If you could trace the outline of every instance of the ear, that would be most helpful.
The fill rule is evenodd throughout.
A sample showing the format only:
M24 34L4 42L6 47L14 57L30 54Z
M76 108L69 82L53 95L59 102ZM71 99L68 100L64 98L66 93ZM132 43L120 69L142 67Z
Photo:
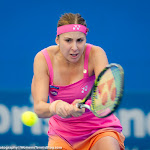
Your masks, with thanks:
M59 45L59 42L58 35L55 40L56 44Z

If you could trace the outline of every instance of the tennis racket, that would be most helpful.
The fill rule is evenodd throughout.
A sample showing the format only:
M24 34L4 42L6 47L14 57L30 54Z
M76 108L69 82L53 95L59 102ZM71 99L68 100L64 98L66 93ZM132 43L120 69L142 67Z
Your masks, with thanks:
M95 81L95 82L91 90L85 98L79 103L78 102L76 106L81 109L82 108L86 108L92 111L97 117L102 118L106 117L112 114L117 109L119 105L123 95L124 81L124 72L122 67L118 64L113 63L111 64L110 64L105 68L103 70L99 75ZM90 106L86 104L85 103L90 97L92 101Z

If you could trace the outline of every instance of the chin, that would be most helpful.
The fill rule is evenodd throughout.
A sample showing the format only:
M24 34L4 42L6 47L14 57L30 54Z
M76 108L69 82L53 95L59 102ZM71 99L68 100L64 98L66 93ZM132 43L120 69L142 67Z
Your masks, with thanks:
M78 59L72 59L68 60L70 63L76 63L80 60Z

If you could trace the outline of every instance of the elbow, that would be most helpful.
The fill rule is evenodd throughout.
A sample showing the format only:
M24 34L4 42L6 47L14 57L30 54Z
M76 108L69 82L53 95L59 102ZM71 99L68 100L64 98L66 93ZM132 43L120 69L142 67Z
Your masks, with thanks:
M38 117L39 119L40 117L40 113L38 108L34 106L34 111Z
M34 104L34 111L38 117L38 118L42 118L41 110L39 104Z
M44 108L44 107L41 102L37 102L35 103L34 104L34 112L37 114L38 118L49 118L50 116L49 117L49 112L47 112Z

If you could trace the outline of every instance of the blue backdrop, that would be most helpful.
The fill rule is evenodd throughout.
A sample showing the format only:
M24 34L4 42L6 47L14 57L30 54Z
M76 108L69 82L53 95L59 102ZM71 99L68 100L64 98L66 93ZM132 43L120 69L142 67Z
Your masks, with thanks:
M59 0L55 1L45 0L28 0L24 1L14 0L15 1L7 0L1 0L0 5L0 85L0 146L5 145L37 145L41 146L46 145L48 140L47 133L48 126L47 119L42 119L34 126L32 128L26 127L21 123L20 118L22 112L26 110L32 110L32 99L30 89L31 82L33 74L33 63L35 54L44 48L55 44L56 30L57 22L60 16L65 12L80 13L86 20L88 25L89 31L87 38L87 42L93 44L101 46L106 52L110 63L113 62L121 64L123 66L125 73L125 91L121 106L116 114L119 117L124 129L123 132L126 137L125 145L127 150L145 150L150 149L150 123L150 70L149 63L150 65L150 1L146 0L128 0L124 1L116 0L112 1L108 0L103 1L99 0L85 1L69 1L67 0L63 1Z

